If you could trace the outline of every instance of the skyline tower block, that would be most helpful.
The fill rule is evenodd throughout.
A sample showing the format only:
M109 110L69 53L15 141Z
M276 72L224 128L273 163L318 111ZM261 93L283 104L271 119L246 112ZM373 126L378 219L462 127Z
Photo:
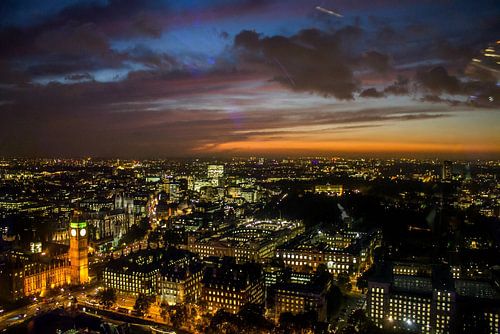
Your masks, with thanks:
M218 165L212 164L207 166L207 172L208 180L209 178L214 186L219 186L219 181L224 175L224 165Z
M452 177L452 161L445 160L444 162L443 160L442 171L442 179L445 180L450 180Z

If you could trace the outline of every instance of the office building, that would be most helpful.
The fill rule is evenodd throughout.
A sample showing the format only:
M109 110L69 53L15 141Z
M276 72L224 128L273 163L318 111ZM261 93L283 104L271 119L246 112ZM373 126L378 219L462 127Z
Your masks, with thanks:
M211 164L207 166L207 176L213 186L217 186L221 185L221 182L220 182L224 175L224 165L219 165Z
M452 161L444 160L442 166L442 179L445 180L451 180L452 178Z
M249 303L260 304L264 304L264 291L265 291L263 270L261 266L253 263L238 264L223 262L206 268L202 282L202 298L208 306L208 310L214 313L219 309L223 309L231 313L237 313L245 305Z
M275 308L274 317L275 321L279 321L280 315L286 312L294 314L305 313L309 311L315 311L318 316L317 321L327 321L327 301L326 296L332 284L332 276L327 273L315 274L292 273L290 277L284 281L278 283L274 286L275 296Z

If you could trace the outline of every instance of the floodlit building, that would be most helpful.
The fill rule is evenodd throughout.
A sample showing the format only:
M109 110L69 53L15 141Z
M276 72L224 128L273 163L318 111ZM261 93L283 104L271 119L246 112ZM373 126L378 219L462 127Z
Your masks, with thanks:
M148 249L139 251L115 260L109 263L103 272L104 283L106 287L115 289L117 291L126 295L135 296L141 293L150 296L155 296L159 303L165 302L170 304L183 303L189 301L195 301L199 298L200 292L200 283L202 276L202 266L194 256L189 252L172 248L165 250L156 250Z
M77 285L87 283L89 279L88 270L88 242L87 223L76 219L70 222L70 242L69 257L71 265L71 283Z
M280 282L275 285L275 321L279 321L281 313L289 312L293 314L305 313L309 311L315 311L318 315L318 321L326 321L327 315L327 301L326 296L332 284L332 276L324 273L319 275L314 274L292 273L290 278L284 282Z
M368 268L372 262L374 248L380 243L380 231L375 231L369 234L356 232L344 231L339 231L335 233L330 233L319 231L311 231L309 234L301 235L277 248L276 253L277 259L281 260L286 267L290 267L293 271L304 272L315 271L321 264L326 265L329 272L335 275L345 272L351 275L356 275Z
M444 160L442 166L442 179L445 180L451 180L452 176L452 161Z
M220 179L223 178L224 174L224 165L218 165L212 164L207 166L207 176L208 178L211 182L213 186L219 186L220 184Z
M197 262L196 263L176 265L171 266L161 269L158 282L158 297L160 303L176 304L180 303L197 302L201 295L201 281L203 277L203 265Z
M447 277L441 277L436 268L429 264L409 263L393 263L391 272L386 272L384 277L368 280L367 314L379 328L393 328L422 333L449 333L455 319L456 295Z
M339 184L333 185L328 184L324 185L316 185L314 189L314 192L320 194L326 194L332 196L342 196L343 192L343 185Z
M422 333L473 333L477 332L498 333L500 329L499 323L500 315L500 297L497 292L492 281L454 278L449 267L442 265L433 265L426 263L407 262L395 262L381 270L368 280L367 309L367 314L378 327L383 328L399 329Z
M228 230L223 233L216 233L210 236L206 237L197 238L193 235L188 238L188 250L198 254L203 258L213 256L222 257L226 256L235 258L238 263L249 261L263 262L274 257L276 248L287 241L292 239L304 231L304 225L300 222L290 222L275 220L277 221L253 221Z
M233 313L237 313L246 303L260 304L264 304L264 291L265 291L263 270L260 265L252 263L239 264L231 263L222 263L214 266L206 268L202 282L202 299L207 303L209 311L214 312L220 309Z
M7 301L15 301L29 296L43 294L48 290L57 288L72 284L73 285L85 284L89 281L88 270L88 249L86 223L74 218L69 225L70 245L68 250L67 245L58 245L63 248L63 253L54 251L46 253L40 251L41 245L34 246L34 251L28 253L17 251L12 251L2 254L3 259L0 265L0 298Z
M121 293L128 294L132 296L136 296L142 293L148 296L155 296L157 293L157 284L159 273L159 269L154 264L150 263L142 265L132 261L119 261L114 261L107 266L103 275L104 283L107 288L112 288Z

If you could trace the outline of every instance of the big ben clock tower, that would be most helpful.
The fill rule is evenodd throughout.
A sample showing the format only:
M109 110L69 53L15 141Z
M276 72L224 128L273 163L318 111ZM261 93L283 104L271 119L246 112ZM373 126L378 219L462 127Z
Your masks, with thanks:
M71 284L83 284L88 282L88 246L87 223L79 220L74 217L70 223L70 244L69 255L71 266Z

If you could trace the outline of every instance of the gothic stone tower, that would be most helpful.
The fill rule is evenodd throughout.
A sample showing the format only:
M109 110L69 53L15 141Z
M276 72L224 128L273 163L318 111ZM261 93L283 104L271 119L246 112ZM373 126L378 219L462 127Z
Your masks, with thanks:
M88 244L87 223L80 221L75 217L70 223L70 243L69 256L71 264L71 284L83 284L88 282Z

